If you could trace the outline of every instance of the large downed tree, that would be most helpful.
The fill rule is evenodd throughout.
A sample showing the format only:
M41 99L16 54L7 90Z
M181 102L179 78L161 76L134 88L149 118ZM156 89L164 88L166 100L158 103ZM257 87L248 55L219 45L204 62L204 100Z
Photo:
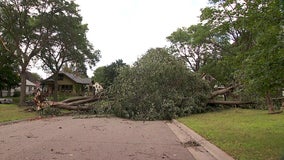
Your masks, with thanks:
M93 106L89 104L91 103L100 100L104 99L103 94L103 92L99 92L91 96L77 97L70 98L59 102L54 101L50 101L46 100L46 95L45 95L39 90L37 90L37 92L34 97L34 102L38 110L42 109L46 107L52 107L61 109L74 110L88 110L92 108Z
M37 111L48 106L51 107L62 109L71 110L88 110L93 108L93 106L89 104L103 99L106 97L101 96L101 93L100 95L96 95L83 97L75 97L64 100L59 102L53 101L46 101L44 95L36 95L34 99L35 103L37 107ZM208 101L207 104L212 105L212 104L225 105L232 105L230 106L238 105L242 105L255 104L255 102L249 101L242 101L238 100L232 101L226 101L214 100L215 96L223 95L229 92L231 92L231 90L235 88L235 86L232 86L225 88L214 91L211 93Z

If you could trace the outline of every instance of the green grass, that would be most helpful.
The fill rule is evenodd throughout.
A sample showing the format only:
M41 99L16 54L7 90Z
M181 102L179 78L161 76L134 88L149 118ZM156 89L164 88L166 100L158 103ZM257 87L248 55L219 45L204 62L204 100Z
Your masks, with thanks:
M229 154L236 159L245 160L279 160L281 157L284 158L284 113L278 114L268 114L268 111L255 110L241 109L230 109L224 111L201 114L193 115L189 117L180 118L178 120L189 127L194 130L208 140Z
M24 119L33 118L37 116L39 115L35 112L25 112L23 107L19 107L15 104L0 104L0 122L4 122L18 120Z

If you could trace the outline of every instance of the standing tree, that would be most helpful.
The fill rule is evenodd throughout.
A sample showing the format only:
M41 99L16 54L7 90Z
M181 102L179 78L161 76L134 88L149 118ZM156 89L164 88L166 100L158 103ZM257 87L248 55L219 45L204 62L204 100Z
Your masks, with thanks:
M100 83L104 88L108 88L113 84L115 79L119 74L120 69L122 69L122 67L126 67L128 65L122 61L124 60L119 59L109 65L97 68L94 72L94 79L95 81Z
M69 42L80 41L82 41L82 46L79 48L72 43L65 41L64 49L68 48L69 52L73 46L73 50L79 49L82 54L88 53L90 50L85 49L90 49L90 45L83 40L86 39L84 31L86 30L86 25L84 30L81 24L77 23L78 26L72 26L73 32L70 33L66 31L65 35L61 34L62 37L56 36L59 34L53 31L63 32L62 31L64 23L59 23L60 18L69 24L77 24L73 21L78 21L79 16L77 12L76 6L73 1L65 0L61 1L47 0L0 0L0 34L3 42L5 42L5 46L8 51L16 57L16 61L19 65L19 71L21 79L21 89L20 106L25 104L26 72L30 64L31 60L35 60L39 57L40 53L50 53L55 50L58 54L62 41L58 41L58 39L65 39L75 35L76 41L72 37ZM78 63L83 63L87 61L92 63L96 56L92 57L88 59L84 56L77 56ZM65 25L65 31L72 28L69 26ZM57 37L57 39L48 39L53 36ZM76 39L81 36L82 39Z
M271 97L275 92L284 87L284 81L283 77L284 73L283 30L283 9L281 9L281 1L278 0L274 1L269 0L255 1L243 1L239 0L235 1L211 0L212 6L203 9L202 11L201 20L208 25L213 26L213 31L229 35L231 44L230 47L231 55L224 59L233 66L234 70L233 74L243 85L246 90L256 94L260 94L266 97L266 101L270 112L274 111L273 105Z
M226 36L220 36L215 34L215 36L211 31L211 27L208 25L204 25L200 23L200 24L190 26L189 28L180 28L178 29L169 36L167 38L172 44L171 49L173 53L174 54L183 59L189 66L192 71L197 72L198 72L201 67L205 64L206 64L209 57L218 57L220 53L220 49L225 48L221 45L225 45L228 41Z
M0 34L3 40L6 44L5 45L6 50L11 54L15 56L15 61L19 64L20 68L21 86L21 90L20 105L24 105L25 99L26 77L26 73L28 66L30 62L39 52L44 41L44 37L46 37L46 33L43 27L42 28L37 17L39 13L43 11L45 7L37 1L11 0L2 0L0 3Z
M100 86L101 84L104 88L105 87L104 82L106 81L105 78L106 80L105 72L106 66L102 66L100 67L99 67L95 70L93 74L95 75L91 78L94 80L94 81L100 83Z
M67 1L57 1L56 3L50 0L51 10L52 14L44 14L40 16L46 29L49 34L47 43L41 51L39 56L43 63L43 68L48 71L52 72L54 76L54 80L55 84L54 89L54 99L57 100L58 81L58 74L62 69L63 65L68 66L68 63L71 68L75 69L78 73L78 74L86 77L86 67L85 63L87 63L91 66L95 65L99 58L99 50L94 50L92 46L89 42L86 37L86 33L88 29L86 24L82 24L82 18L79 13L78 9L78 5L74 3L74 1L69 2Z

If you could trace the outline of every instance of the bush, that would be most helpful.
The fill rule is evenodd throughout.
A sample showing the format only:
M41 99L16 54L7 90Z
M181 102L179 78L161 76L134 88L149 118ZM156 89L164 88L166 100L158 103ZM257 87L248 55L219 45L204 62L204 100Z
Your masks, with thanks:
M124 68L116 79L113 86L112 84L110 91L114 99L114 113L118 116L138 120L170 119L195 113L204 112L209 92L209 85L195 74L188 69L184 63L184 62L169 54L166 49L160 48L158 49L151 49L131 67Z
M20 91L15 91L13 97L20 97Z

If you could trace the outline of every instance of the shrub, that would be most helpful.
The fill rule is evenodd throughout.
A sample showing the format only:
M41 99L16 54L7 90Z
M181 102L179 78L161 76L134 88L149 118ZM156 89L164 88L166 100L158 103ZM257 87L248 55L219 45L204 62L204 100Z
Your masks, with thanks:
M169 54L165 48L150 49L143 57L136 62L133 66L122 69L119 75L110 89L111 94L114 99L114 113L118 116L138 120L170 119L195 113L203 112L206 104L209 91L209 85L195 74L188 69L184 62Z
M20 91L15 91L13 97L20 97Z

